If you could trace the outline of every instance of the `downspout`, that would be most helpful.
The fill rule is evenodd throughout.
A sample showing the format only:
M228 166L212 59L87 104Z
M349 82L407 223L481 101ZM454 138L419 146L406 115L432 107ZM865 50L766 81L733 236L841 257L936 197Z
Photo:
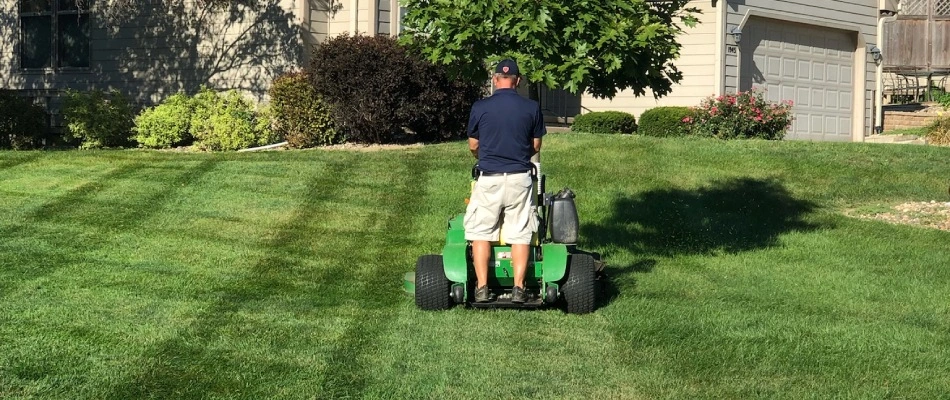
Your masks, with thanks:
M350 24L351 28L350 30L352 35L354 36L358 35L358 16L359 0L352 0L352 7L350 13Z
M887 42L884 36L884 22L894 21L896 15L899 10L899 3L895 4L886 0L881 0L879 6L879 14L876 34L877 36L876 41L883 56L886 56L887 50L885 44ZM875 93L875 124L874 131L879 134L883 132L883 100L884 96L883 79L883 57L882 60L876 62Z
M727 19L726 20L727 8L727 0L719 0L713 3L716 7L716 54L715 67L716 73L714 81L715 88L714 92L717 97L725 93L725 77L726 53L725 49L726 45Z
M876 61L875 92L875 125L874 132L880 134L883 130L883 76L883 61ZM879 16L877 27L877 37L876 41L881 45L878 47L883 47L883 25L885 20L885 16Z

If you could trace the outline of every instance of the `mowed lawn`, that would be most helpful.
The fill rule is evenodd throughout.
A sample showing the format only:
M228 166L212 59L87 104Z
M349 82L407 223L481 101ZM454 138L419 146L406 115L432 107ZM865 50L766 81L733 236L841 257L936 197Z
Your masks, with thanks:
M573 188L582 221L582 248L603 253L611 279L600 308L593 315L567 315L556 309L533 311L453 309L445 312L421 312L401 289L402 274L413 269L417 256L440 252L447 218L463 210L472 160L463 142L380 151L326 150L217 154L130 151L0 152L0 399L457 398L672 398L945 398L950 392L950 232L845 217L845 210L914 201L949 201L950 149L918 146L643 138L634 136L551 134L541 156L550 189Z

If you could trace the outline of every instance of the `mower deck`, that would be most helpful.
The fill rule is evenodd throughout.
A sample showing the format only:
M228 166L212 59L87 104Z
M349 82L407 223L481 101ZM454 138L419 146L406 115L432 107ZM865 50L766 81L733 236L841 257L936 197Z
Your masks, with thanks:
M504 296L500 296L492 301L480 303L476 302L467 303L474 308L540 308L546 304L539 298L535 297L533 298L529 297L525 303L511 303L509 294Z

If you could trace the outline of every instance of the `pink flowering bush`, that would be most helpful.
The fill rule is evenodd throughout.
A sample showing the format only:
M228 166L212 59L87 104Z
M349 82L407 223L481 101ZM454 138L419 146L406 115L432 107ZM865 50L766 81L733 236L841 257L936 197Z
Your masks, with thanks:
M742 139L755 138L773 140L779 140L783 138L793 119L791 113L792 101L788 100L775 104L765 100L761 91L754 89L749 91L723 95L704 99L699 106L691 109L691 113L683 119L693 134L724 139Z

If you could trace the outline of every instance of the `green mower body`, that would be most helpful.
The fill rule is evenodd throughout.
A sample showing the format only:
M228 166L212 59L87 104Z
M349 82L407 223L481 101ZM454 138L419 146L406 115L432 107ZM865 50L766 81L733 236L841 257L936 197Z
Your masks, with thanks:
M489 266L489 287L496 297L492 301L481 303L474 302L475 277L470 242L466 241L463 224L464 214L458 214L448 220L445 244L440 255L424 255L418 259L415 273L406 274L404 284L405 290L414 294L417 306L425 310L440 310L449 308L454 304L464 304L481 308L531 308L560 304L570 313L588 313L594 311L599 280L603 274L603 264L596 254L579 251L575 247L578 223L573 201L574 194L568 188L555 195L543 194L544 179L542 175L536 182L538 195L537 212L540 223L537 238L530 247L528 264L525 277L525 289L528 299L523 304L509 301L514 275L511 263L511 247L493 242ZM570 233L564 234L558 225L565 225ZM560 218L558 212L566 214L567 218Z

